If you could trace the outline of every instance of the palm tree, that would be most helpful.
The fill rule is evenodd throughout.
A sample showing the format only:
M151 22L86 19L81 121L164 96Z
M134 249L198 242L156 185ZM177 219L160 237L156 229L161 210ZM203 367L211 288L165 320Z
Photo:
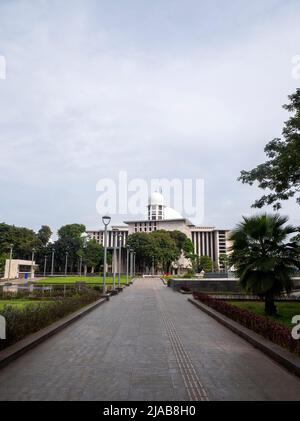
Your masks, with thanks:
M268 214L262 214L257 216L247 217L243 217L243 221L234 229L231 235L232 244L232 253L230 257L231 262L235 267L240 280L240 285L246 290L260 296L265 302L265 313L268 315L275 315L277 311L274 300L275 296L280 295L283 291L290 292L293 284L291 275L295 267L300 267L300 244L295 238L291 238L292 233L297 232L297 228L290 225L285 225L289 218L276 214L272 215Z

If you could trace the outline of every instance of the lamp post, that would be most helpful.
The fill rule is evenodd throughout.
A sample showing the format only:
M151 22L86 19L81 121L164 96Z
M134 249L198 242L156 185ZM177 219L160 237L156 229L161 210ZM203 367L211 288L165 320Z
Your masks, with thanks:
M8 280L10 280L11 267L11 263L13 250L13 244L10 244L10 254L9 261L8 276Z
M81 278L82 270L82 254L79 259L79 275Z
M136 253L134 250L133 255L133 275L135 278L136 272Z
M130 249L130 275L131 279L133 275L133 254L134 250L132 249Z
M118 261L119 259L118 266L118 288L120 288L121 278L121 259L122 243L122 237L123 239L122 233L119 233L119 237L118 235L119 241L119 252Z
M154 256L152 256L152 276L154 276Z
M84 237L84 250L86 250L87 246L87 244L90 240L90 238L88 234L86 233L85 233L86 235ZM84 267L84 274L86 277L87 273L87 265L85 262Z
M111 217L107 216L103 216L102 219L102 221L105 227L104 240L104 255L103 274L103 294L107 293L106 292L106 274L107 256L107 228L111 220Z
M46 273L47 259L47 254L44 259L44 277L46 277Z
M65 256L65 275L67 275L67 271L68 259L68 251L66 251Z
M115 290L116 282L116 271L117 259L117 255L116 251L117 245L118 231L120 231L116 228L114 229L113 230L113 290Z
M32 254L31 269L31 278L29 279L33 279L33 275L34 273L33 269L33 265L35 253L35 248L32 249Z
M129 283L129 260L130 246L127 245L126 250L127 248L127 252L126 267L126 284L128 287Z
M51 276L53 276L54 272L54 258L55 250L53 247L52 252L51 267Z
M85 251L85 249L87 245L88 238L88 234L85 232L81 234L81 238L83 241L83 248ZM82 274L82 269L83 257L81 254L80 259L79 272L79 276L83 275Z

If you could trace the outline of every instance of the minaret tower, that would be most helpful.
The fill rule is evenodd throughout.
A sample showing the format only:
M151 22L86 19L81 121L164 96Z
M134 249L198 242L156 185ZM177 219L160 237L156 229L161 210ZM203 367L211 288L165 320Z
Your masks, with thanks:
M155 220L162 220L165 218L165 214L164 210L165 210L164 198L162 194L156 191L150 195L148 202L148 220L152 221Z

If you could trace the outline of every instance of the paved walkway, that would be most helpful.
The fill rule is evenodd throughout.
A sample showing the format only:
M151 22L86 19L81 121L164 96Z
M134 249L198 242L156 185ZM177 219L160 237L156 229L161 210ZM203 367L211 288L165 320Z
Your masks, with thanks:
M46 341L0 371L0 400L207 400L300 400L300 380L292 375L233 333L202 312L187 301L187 296L174 292L165 286L157 279L139 279L129 288L105 304Z

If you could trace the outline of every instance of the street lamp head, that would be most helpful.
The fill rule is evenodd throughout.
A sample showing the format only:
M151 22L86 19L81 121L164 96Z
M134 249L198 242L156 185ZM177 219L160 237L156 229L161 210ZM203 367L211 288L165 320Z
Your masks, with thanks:
M111 220L111 217L106 215L102 217L102 221L105 226L108 226Z

